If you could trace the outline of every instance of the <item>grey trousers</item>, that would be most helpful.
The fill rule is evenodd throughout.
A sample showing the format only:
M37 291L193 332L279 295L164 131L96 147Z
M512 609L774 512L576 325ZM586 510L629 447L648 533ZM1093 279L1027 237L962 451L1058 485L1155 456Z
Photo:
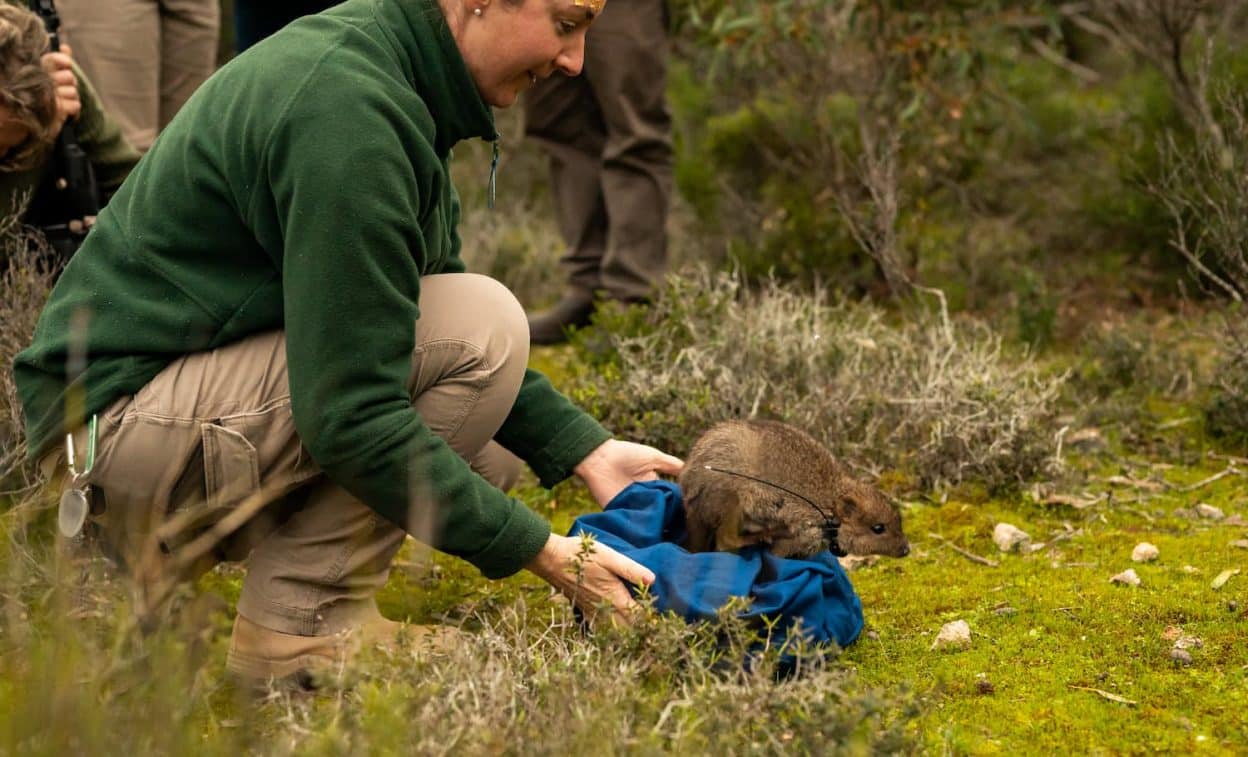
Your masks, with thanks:
M66 41L72 46L75 59L96 88L107 111L119 122L127 139L141 151L147 151L161 128L165 127L188 98L215 70L220 22L219 0L56 0Z
M629 302L650 296L663 277L667 264L666 221L672 185L671 119L665 98L667 46L665 0L621 0L608 3L589 30L582 76L571 78L558 74L538 83L524 98L526 132L550 157L553 197L560 230L568 249L562 260L571 290L582 292L604 291L608 297Z
M118 400L99 417L96 464L85 480L102 495L103 511L91 516L105 548L124 563L140 587L152 584L186 546L258 491L264 492L264 508L225 539L187 573L198 573L223 560L248 560L238 613L261 626L289 634L318 635L339 632L375 615L374 592L384 584L405 533L327 478L302 447L291 414L283 331L259 334L213 351L191 354L173 362L135 395ZM414 406L426 424L494 485L508 488L520 473L521 461L492 440L516 400L527 363L529 339L523 309L507 289L492 279L470 273L424 277L409 386ZM75 433L76 449L85 449L85 430ZM158 528L162 531L158 553L151 547ZM175 533L167 533L169 523L183 523Z

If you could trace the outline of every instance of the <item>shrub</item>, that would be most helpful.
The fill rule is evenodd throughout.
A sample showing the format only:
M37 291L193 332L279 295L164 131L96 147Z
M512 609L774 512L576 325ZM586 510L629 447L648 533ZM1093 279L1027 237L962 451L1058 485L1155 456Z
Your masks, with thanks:
M16 354L29 344L37 319L55 278L56 268L54 258L38 234L20 226L16 218L10 218L0 225L0 342L0 491L28 486L32 480L32 472L24 462L25 448L22 415L12 374L12 364Z
M964 118L970 102L981 96L982 40L1000 27L1000 4L913 2L858 3L851 0L791 0L762 4L737 0L687 0L678 6L686 23L680 33L694 67L710 73L709 95L678 76L674 88L678 130L684 136L677 174L679 185L715 232L745 241L730 248L747 273L805 278L810 270L862 289L908 295L916 264L914 246L901 237L903 222L924 213L929 197L953 180L975 153L963 144ZM867 267L876 279L862 276Z
M1241 448L1248 448L1248 328L1244 325L1242 304L1229 309L1223 328L1218 335L1218 364L1215 371L1214 389L1205 409L1206 428L1216 437L1225 439Z
M838 454L872 471L893 466L911 471L928 487L974 479L996 488L1026 480L1043 470L1051 453L1053 405L1065 376L1045 377L1026 357L1013 364L1002 352L1001 338L984 323L951 321L915 308L898 324L872 306L829 302L818 288L811 296L769 282L756 292L747 291L740 276L697 271L673 277L651 312L616 310L600 316L600 326L580 339L570 394L621 435L683 453L708 426L723 419L762 416L784 420L804 428Z

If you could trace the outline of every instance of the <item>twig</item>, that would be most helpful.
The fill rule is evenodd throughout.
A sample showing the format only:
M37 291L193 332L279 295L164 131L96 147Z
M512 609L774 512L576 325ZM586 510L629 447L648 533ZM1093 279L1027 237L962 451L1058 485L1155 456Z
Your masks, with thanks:
M1156 425L1156 431L1167 430L1196 422L1198 419L1192 416L1186 416L1184 417L1170 420Z
M1168 483L1144 479L1135 479L1119 475L1115 475L1101 480L1112 485L1121 486L1126 486L1138 489L1143 489L1152 492L1158 492L1168 487Z
M1031 47L1042 59L1064 70L1085 83L1092 84L1098 83L1101 79L1101 75L1095 70L1079 64L1063 55L1039 39L1032 37L1029 41Z
M219 544L244 525L276 499L277 487L270 486L254 491L229 512L192 540L178 548L170 558L163 558L161 545L175 537L194 520L195 509L174 515L155 529L145 541L139 553L135 574L143 578L135 582L139 585L136 613L144 623L152 621L180 584L186 580L189 570Z
M1106 494L1102 493L1093 498L1079 497L1074 495L1056 494L1050 495L1039 501L1039 504L1050 505L1061 505L1071 507L1077 510L1082 510L1093 506L1101 502L1107 498Z
M1120 696L1107 691L1091 687L1079 686L1071 684L1069 687L1075 690L1087 691L1095 693L1104 698L1111 701L1132 706L1136 706L1138 702Z
M1222 471L1198 482L1190 485L1179 487L1174 487L1177 492L1190 492L1204 487L1221 479L1231 475L1240 475L1242 472L1232 464Z
M982 557L974 553L957 546L944 537L934 533L929 533L928 536L941 542L946 546L959 554L976 563L990 567L999 567L999 563L990 559Z

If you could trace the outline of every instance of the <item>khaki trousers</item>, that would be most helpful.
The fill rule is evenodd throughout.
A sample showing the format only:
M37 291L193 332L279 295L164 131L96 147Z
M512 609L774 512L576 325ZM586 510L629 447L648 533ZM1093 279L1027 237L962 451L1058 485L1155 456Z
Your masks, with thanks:
M538 83L524 98L526 133L549 154L554 203L561 232L568 249L561 261L572 289L583 293L604 290L609 297L630 302L649 297L661 280L667 266L666 221L672 185L671 117L666 104L666 8L664 0L624 0L609 2L589 30L582 76L571 78L558 74Z
M56 0L66 40L72 47L75 58L97 90L106 110L119 122L127 139L141 151L147 151L161 128L165 127L188 98L215 70L220 22L219 0Z
M191 354L173 362L134 396L120 399L99 416L96 465L86 479L94 492L92 521L103 547L128 568L141 588L165 577L152 573L171 566L181 550L259 490L268 504L189 571L193 575L223 560L249 560L237 611L249 620L273 630L297 635L320 635L338 632L375 616L374 593L383 585L405 534L325 476L300 444L290 410L284 331L262 333L213 351ZM492 440L516 400L527 363L529 338L523 310L512 294L497 281L470 273L424 277L409 386L414 406L426 424L494 485L508 488L519 474L521 461ZM185 525L154 544L153 533L172 522ZM85 450L85 430L75 434L77 450Z

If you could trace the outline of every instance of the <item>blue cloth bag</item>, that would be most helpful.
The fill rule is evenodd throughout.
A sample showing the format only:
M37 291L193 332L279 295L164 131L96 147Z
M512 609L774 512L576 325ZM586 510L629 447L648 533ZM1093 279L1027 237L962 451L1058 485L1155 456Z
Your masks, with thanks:
M808 559L779 558L760 548L743 548L739 553L717 552L692 553L679 545L685 541L686 527L680 487L668 481L634 483L622 491L601 512L580 516L574 523L569 535L592 534L598 541L650 568L657 577L650 591L658 610L673 612L691 622L711 620L730 597L747 597L753 599L746 618L779 618L772 635L772 645L781 646L800 618L802 635L811 642L834 642L843 648L855 641L864 625L861 603L844 571L831 553L824 551Z

